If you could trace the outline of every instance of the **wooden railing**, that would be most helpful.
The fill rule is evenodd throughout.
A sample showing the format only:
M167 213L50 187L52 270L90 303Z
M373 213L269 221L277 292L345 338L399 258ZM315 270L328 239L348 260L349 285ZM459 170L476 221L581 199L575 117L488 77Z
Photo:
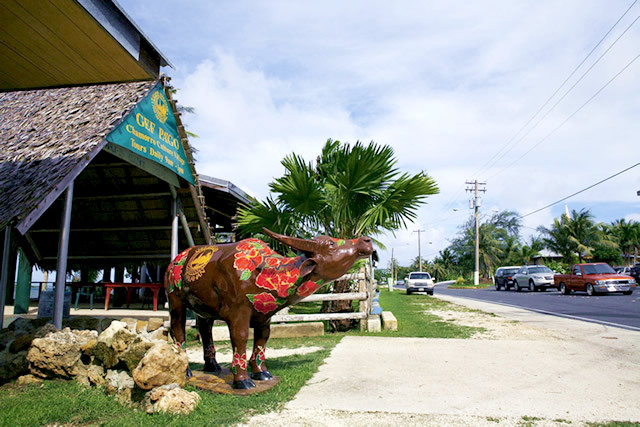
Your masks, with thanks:
M362 320L366 320L370 314L375 290L372 269L370 265L366 267L362 267L358 273L347 274L335 280L358 280L358 292L318 294L312 294L299 302L331 301L342 300L359 300L359 311L350 313L326 313L304 314L288 314L288 308L270 318L273 323L284 322L317 321L326 320L336 320L351 319L360 320L360 328L363 329L365 324Z

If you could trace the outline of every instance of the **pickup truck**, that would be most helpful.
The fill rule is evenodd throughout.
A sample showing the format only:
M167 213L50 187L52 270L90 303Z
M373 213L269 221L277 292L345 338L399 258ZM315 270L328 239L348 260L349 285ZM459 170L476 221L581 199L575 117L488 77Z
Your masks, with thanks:
M571 274L558 274L554 275L554 284L561 293L566 295L574 291L586 291L589 296L596 295L600 293L608 293L621 292L626 295L630 295L636 286L636 282L632 276L617 274L613 268L605 263L586 263L584 264L576 264L572 266Z
M433 295L434 289L434 284L433 280L429 274L425 272L411 272L408 277L405 278L405 282L406 292L408 296L413 292L420 291L425 292L429 295Z

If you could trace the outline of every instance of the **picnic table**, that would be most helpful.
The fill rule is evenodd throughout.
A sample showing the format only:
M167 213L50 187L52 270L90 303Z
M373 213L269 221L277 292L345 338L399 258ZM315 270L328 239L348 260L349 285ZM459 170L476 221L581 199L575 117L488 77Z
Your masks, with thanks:
M165 287L163 283L116 283L104 283L105 293L105 310L108 310L110 300L110 296L113 289L118 288L125 288L127 291L127 296L126 301L127 307L129 309L131 292L135 290L140 288L144 288L151 289L153 293L153 311L157 311L158 292Z

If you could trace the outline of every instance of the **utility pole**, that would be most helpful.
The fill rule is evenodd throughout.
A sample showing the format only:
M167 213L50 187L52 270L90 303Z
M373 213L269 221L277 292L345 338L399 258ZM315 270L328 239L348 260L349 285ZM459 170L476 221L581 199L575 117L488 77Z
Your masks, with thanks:
M425 232L425 230L422 230L418 229L418 230L413 231L418 233L418 253L419 267L419 271L422 272L422 264L421 253L420 234L421 232Z
M466 181L466 184L474 187L467 187L466 192L473 192L473 199L470 200L470 208L474 208L475 226L475 255L474 278L474 285L479 285L479 208L481 205L481 200L478 194L480 192L486 192L486 188L479 188L479 186L485 186L487 183L482 183L477 180L472 181Z
M395 276L395 263L394 252L394 248L392 248L391 268L391 276L394 286L396 281Z

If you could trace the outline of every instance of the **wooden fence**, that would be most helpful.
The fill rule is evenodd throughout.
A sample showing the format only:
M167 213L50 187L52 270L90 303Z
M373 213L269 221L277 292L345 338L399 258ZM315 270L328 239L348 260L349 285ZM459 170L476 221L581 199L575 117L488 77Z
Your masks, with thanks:
M327 320L334 320L353 319L360 320L360 329L364 329L366 322L362 321L367 319L371 312L375 289L372 267L370 264L365 267L361 267L359 273L347 274L336 280L358 280L358 292L318 294L313 294L303 299L301 302L348 300L359 300L359 311L350 313L327 313L305 314L288 314L288 309L283 310L271 318L272 323L285 322L316 321Z

